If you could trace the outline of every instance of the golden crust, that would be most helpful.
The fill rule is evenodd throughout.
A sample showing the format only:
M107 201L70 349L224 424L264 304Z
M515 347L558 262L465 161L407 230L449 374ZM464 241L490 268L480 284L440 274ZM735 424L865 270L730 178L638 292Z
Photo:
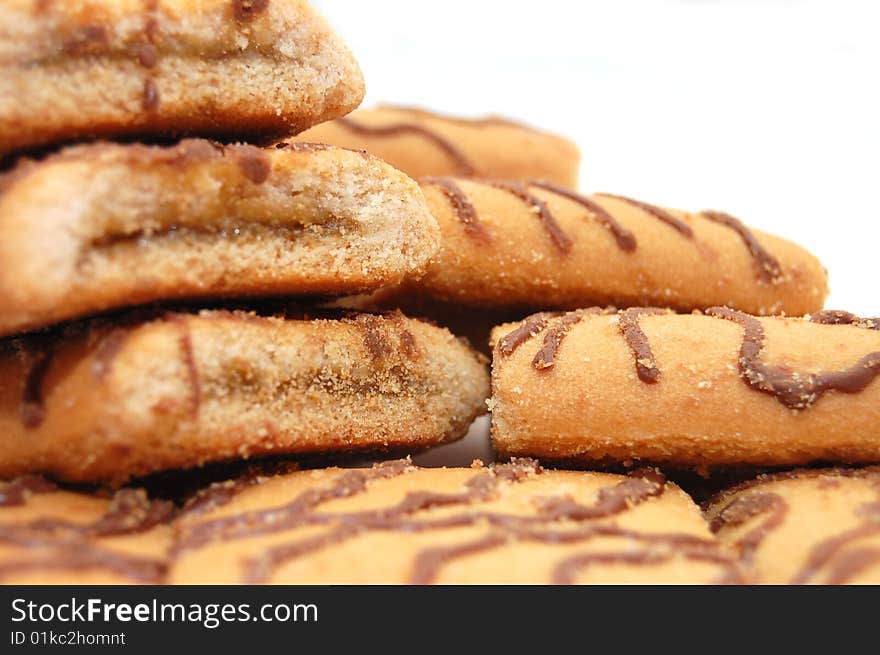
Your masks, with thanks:
M443 329L397 315L354 315L337 319L276 318L241 312L204 311L197 313L171 313L152 319L134 316L73 326L58 335L38 335L9 341L0 359L0 478L41 471L63 480L119 483L131 477L169 469L193 467L209 462L274 453L297 454L421 448L460 438L476 416L484 412L489 380L483 360Z
M229 484L217 488L221 502L211 504L211 490L190 508L185 508L177 525L169 581L173 583L219 583L223 582L352 584L447 583L700 583L737 581L737 568L720 553L696 507L684 493L653 470L639 471L628 477L600 473L544 471L531 460L486 468L476 462L472 468L419 469L404 461L382 463L369 470L324 469L271 478L229 496Z
M621 307L645 305L667 306L687 311L721 304L760 315L781 314L800 315L821 309L828 292L826 271L812 254L787 240L745 228L733 218L718 212L685 213L605 194L583 196L538 182L517 183L446 178L420 180L427 202L442 231L442 246L424 277L375 294L369 305L407 308L414 298L427 298L460 304L537 310L606 305Z
M519 326L500 326L494 334L492 421L494 446L503 454L588 462L637 460L695 467L738 464L793 466L814 461L873 462L880 458L880 321L859 320L842 312L821 313L804 319L757 318L723 309L710 310L710 315L682 315L636 308L617 314L574 312L563 315L536 315Z
M175 512L172 503L150 500L142 489L124 489L111 496L107 494L91 494L62 490L40 478L29 477L0 483L0 584L138 584L163 582L166 575L168 551L172 534L170 522Z
M423 269L438 246L438 230L416 183L380 160L349 150L302 143L263 149L245 145L221 146L202 140L186 140L170 148L102 143L68 148L40 162L24 161L0 179L0 334L10 334L109 309L160 300L271 295L337 294L396 282Z
M724 492L707 504L706 515L713 530L727 550L740 561L751 581L769 584L880 584L880 467L862 469L818 469L794 471L762 477Z
M358 105L364 93L362 75L349 50L305 0L268 0L246 3L236 0L72 0L11 0L0 5L0 156L22 149L72 140L126 136L165 136L195 135L229 139L288 135L349 112Z
M371 109L360 109L343 118L314 127L300 135L301 139L364 149L380 157L413 177L441 175L481 176L513 179L534 178L554 182L569 188L576 188L580 155L577 146L568 140L504 119L493 117L469 120L444 116L421 110L400 107L384 106Z

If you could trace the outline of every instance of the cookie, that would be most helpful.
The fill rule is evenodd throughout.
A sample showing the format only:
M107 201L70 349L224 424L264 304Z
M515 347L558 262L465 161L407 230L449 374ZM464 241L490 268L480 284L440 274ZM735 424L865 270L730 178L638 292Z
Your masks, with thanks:
M267 454L305 454L397 449L415 450L460 438L477 415L485 412L489 376L483 360L445 330L398 315L357 315L329 318L261 316L253 312L208 310L195 313L177 312L152 317L124 316L74 325L60 332L4 341L0 362L0 479L39 471L67 481L116 483L154 472Z
M165 580L168 550L172 533L170 524L176 509L170 502L150 500L142 489L123 488L111 496L61 490L43 478L30 476L0 483L0 584L140 584L159 583Z
M174 583L414 584L553 583L701 583L738 581L738 567L718 548L693 501L654 469L635 470L630 476L566 471L545 471L533 461L523 460L485 467L477 462L470 468L424 469L412 466L408 460L397 460L364 469L303 471L242 485L234 481L213 486L183 510L177 526L168 579Z
M787 466L816 461L871 462L880 458L880 319L860 319L844 312L823 312L803 318L759 318L725 308L711 308L704 314L678 315L656 308L633 308L610 315L596 309L534 315L517 326L501 326L494 332L492 426L494 446L503 454L589 462L628 462L635 460L695 467L740 464Z
M54 143L93 138L209 136L228 140L288 135L349 112L361 102L364 90L361 73L349 50L305 0L72 0L5 0L0 7L0 155Z
M432 178L420 180L428 205L441 226L442 246L424 277L397 288L382 290L366 300L357 299L359 306L406 307L416 299L425 298L474 306L515 307L532 310L577 308L594 305L623 307L645 305L667 306L687 311L721 304L760 315L784 313L797 316L822 309L827 293L827 276L821 264L807 251L783 239L749 229L733 217L717 212L685 213L619 197L603 195L582 196L548 183Z
M576 187L580 155L577 146L568 140L502 118L464 119L439 115L423 110L400 107L384 106L371 109L360 109L345 117L319 125L303 133L301 139L364 149L383 159L413 177L447 175L496 177L505 179L537 178L572 188Z
M707 505L706 512L712 529L721 541L740 561L749 579L758 583L781 584L880 584L880 467L860 469L845 468L801 470L761 477L723 492Z
M0 334L10 334L109 309L160 300L271 295L337 294L397 281L424 268L438 246L439 232L416 183L378 159L343 149L299 143L264 149L246 145L220 146L204 140L187 140L170 147L102 143L72 147L41 161L24 160L0 181Z

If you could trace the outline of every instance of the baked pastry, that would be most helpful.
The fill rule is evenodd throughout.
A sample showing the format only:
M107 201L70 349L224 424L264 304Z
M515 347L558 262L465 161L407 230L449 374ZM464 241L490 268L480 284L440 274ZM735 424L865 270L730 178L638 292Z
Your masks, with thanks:
M319 583L323 584L404 583L698 583L738 581L738 569L712 539L695 503L654 469L642 469L627 476L567 471L544 471L532 460L519 460L486 468L476 461L471 468L423 469L412 466L407 459L376 464L372 469L328 469L298 472L240 486L234 481L213 486L183 510L176 529L169 579L172 583Z
M5 0L0 6L0 155L48 144L83 139L129 136L149 137L210 136L227 140L288 135L352 111L361 101L364 91L361 73L349 50L305 0L75 0L71 1Z
M677 315L655 308L634 308L608 315L597 309L578 310L560 315L536 314L517 326L499 327L495 332L492 409L494 446L503 454L589 462L638 460L687 466L746 464L767 466L801 464L814 461L871 462L880 458L880 319L860 319L844 312L822 312L803 318L759 318L725 308L710 308L705 314Z
M425 267L438 245L438 229L415 182L376 158L343 149L299 143L264 149L246 145L220 146L204 140L187 140L170 147L102 143L72 147L39 162L24 160L0 181L0 334L9 334L104 310L158 300L286 294L335 294L393 283Z
M797 316L822 309L827 292L827 276L821 264L809 252L785 240L748 229L733 217L717 212L688 213L660 208L638 201L607 195L582 196L548 183L431 178L420 180L428 205L441 227L443 245L423 278L347 303L355 307L401 307L405 312L412 301L424 298L473 306L514 307L533 310L574 308L595 305L623 307L645 305L667 306L687 311L721 304L760 315L784 313Z
M123 488L111 496L63 490L42 478L30 476L0 483L0 584L141 584L162 582L165 578L168 549L172 533L170 523L176 510L171 502L150 500L142 489Z
M706 512L712 529L721 541L741 562L750 580L760 583L781 584L880 584L880 467L857 469L842 468L801 470L763 476L723 492L707 505Z
M345 117L316 126L300 135L300 139L368 150L413 177L454 175L494 177L507 179L538 178L571 188L576 188L580 155L576 145L566 139L501 118L466 119L444 116L418 109L388 106L369 109L360 109Z
M4 342L0 362L0 479L39 471L67 481L119 483L149 473L271 453L298 454L422 448L461 437L476 416L485 412L489 377L483 360L443 329L398 315L357 315L328 318L263 316L245 311L207 310L196 313L176 312L152 317L126 316L77 324L55 333L34 335Z

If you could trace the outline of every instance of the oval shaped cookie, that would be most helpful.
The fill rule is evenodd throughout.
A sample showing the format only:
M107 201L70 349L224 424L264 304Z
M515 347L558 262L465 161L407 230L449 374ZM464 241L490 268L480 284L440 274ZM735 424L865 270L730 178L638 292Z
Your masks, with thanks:
M20 0L5 0L0 6L0 156L26 148L73 140L127 136L176 137L183 135L209 136L226 140L287 135L351 111L360 103L364 91L361 73L349 50L305 0L126 0L83 0L76 2Z
M209 488L182 511L172 552L169 581L173 583L415 584L608 583L690 583L733 582L739 579L736 564L721 552L692 500L654 469L643 469L626 476L599 473L543 470L535 461L522 460L485 467L476 462L471 468L420 469L403 460L382 463L368 469L302 471L248 485L222 484Z
M771 584L880 584L880 467L799 470L764 476L724 491L706 505L706 513L712 528L721 542L740 562L752 582Z
M721 304L760 315L785 313L797 316L821 309L828 292L826 271L812 254L789 241L747 228L740 221L722 212L706 211L694 214L661 208L636 200L603 194L581 195L545 182L432 178L420 180L429 207L441 226L442 246L424 277L399 287L380 291L359 306L407 307L413 302L425 298L468 305L531 309L565 309L595 305L623 307L645 305L667 306L687 311Z
M172 147L102 144L72 147L39 162L25 160L0 179L0 334L10 334L109 309L160 300L271 295L337 294L399 281L406 275L422 270L438 246L438 229L415 182L379 160L350 150L300 143L264 149L246 145L220 146L204 140L186 140Z
M525 178L538 178L573 188L577 185L580 154L575 144L563 138L502 118L464 119L440 115L424 110L390 106L360 109L344 117L318 125L300 135L299 139L365 149L414 177L437 175L479 176L516 179Z
M445 330L398 315L356 315L338 318L284 318L218 310L195 313L169 313L153 318L132 316L73 326L59 334L37 335L5 342L0 363L0 433L0 478L43 471L63 480L116 483L153 472L272 453L297 454L423 448L461 437L475 417L484 412L489 380L483 360Z
M599 310L579 310L563 314L538 314L515 326L498 327L494 333L492 418L494 446L504 454L566 460L627 462L635 460L699 467L730 464L789 465L818 461L873 462L880 457L880 320L860 319L844 312L824 312L804 318L760 318L723 308L709 309L706 314L678 315L654 308L635 308L608 315Z

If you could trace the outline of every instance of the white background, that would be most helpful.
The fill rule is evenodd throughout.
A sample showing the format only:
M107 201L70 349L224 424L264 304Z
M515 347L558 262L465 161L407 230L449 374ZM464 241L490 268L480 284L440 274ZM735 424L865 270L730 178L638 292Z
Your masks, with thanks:
M612 191L671 206L694 210L712 208L728 211L751 225L793 239L816 253L830 271L832 294L827 306L867 315L880 315L880 54L878 2L703 0L579 1L456 0L317 0L313 1L348 42L362 66L368 87L366 105L388 102L415 105L467 116L500 113L570 136L580 145L583 157L581 184L583 191Z

